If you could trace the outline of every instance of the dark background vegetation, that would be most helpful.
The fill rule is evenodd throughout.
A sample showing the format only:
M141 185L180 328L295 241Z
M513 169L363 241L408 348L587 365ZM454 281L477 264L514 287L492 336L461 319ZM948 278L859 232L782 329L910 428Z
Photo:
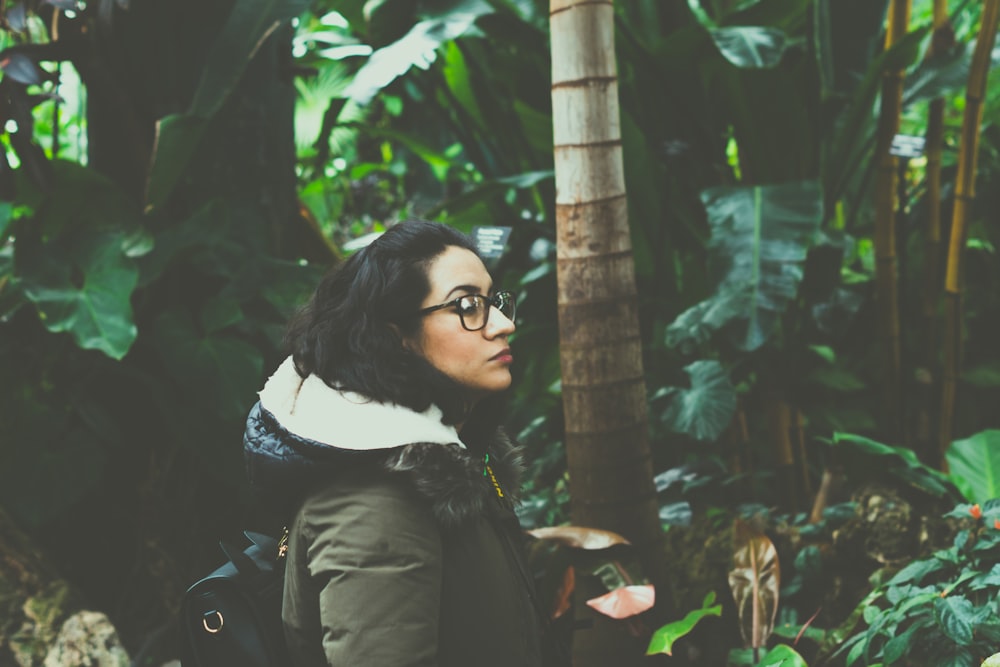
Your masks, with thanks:
M282 325L322 272L352 251L354 241L408 216L513 228L507 253L493 265L499 283L520 293L511 428L531 451L532 474L522 515L526 528L566 522L568 491L561 440L547 3L533 0L218 0L5 2L0 194L0 506L92 607L109 613L131 653L162 661L172 657L173 617L186 586L222 560L217 539L281 524L245 486L241 455L242 421L258 389L279 361ZM906 70L902 134L923 136L930 99L945 99L944 220L948 224L971 47L979 31L979 2L953 2L954 48L930 61L923 58L931 33L930 1L914 1L910 35L887 54L882 49L887 0L635 0L615 3L622 131L654 450L676 587L661 594L680 618L713 588L728 605L705 638L695 633L675 664L715 664L741 645L725 575L732 552L728 529L735 515L756 516L778 546L786 591L779 618L798 628L821 606L817 628L839 626L872 588L867 575L943 548L955 530L926 528L957 503L989 500L959 495L954 479L937 474L932 445L898 441L884 428L874 286L872 160L882 71ZM1000 86L988 84L966 258L961 373L954 436L974 440L987 464L993 462L1000 375L995 328L1000 319L1000 266L996 256L1000 161ZM921 292L927 270L925 158L917 156L900 167L899 254L905 420L914 425L934 419L940 349L927 356ZM852 521L873 497L913 509L883 543ZM732 195L736 187L759 197L747 225L705 206L712 192ZM825 478L835 484L810 524L816 492ZM735 259L763 256L764 276Z

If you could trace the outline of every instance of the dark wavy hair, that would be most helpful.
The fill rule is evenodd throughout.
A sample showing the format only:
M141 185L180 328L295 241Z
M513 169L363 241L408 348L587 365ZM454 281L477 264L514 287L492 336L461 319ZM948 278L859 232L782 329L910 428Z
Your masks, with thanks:
M432 261L449 247L456 246L480 255L470 237L445 224L420 220L409 220L395 225L322 278L311 298L291 319L284 340L300 376L317 375L329 386L358 393L384 403L395 403L422 413L433 404L441 408L445 423L468 421L479 409L470 415L466 391L419 355L404 347L402 338L415 334L421 325L421 317L406 317L417 311L430 290L427 270Z

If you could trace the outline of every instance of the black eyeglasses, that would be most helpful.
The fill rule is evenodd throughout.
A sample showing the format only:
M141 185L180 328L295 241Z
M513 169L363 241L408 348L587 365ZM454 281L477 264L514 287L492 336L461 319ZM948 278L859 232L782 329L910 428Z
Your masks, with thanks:
M516 312L515 294L508 291L499 291L491 297L477 294L462 296L446 303L428 307L420 310L415 315L422 316L438 310L453 307L457 310L463 327L469 331L477 331L482 329L487 325L491 308L495 307L509 320L513 322Z

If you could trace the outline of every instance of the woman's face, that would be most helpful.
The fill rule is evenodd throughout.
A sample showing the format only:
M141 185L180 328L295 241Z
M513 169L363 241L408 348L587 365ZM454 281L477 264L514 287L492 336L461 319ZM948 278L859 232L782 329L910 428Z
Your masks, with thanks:
M473 401L508 388L511 383L510 365L514 362L506 339L516 326L495 307L491 307L486 326L476 331L468 331L463 327L457 308L445 308L423 315L419 331L405 341L410 349L420 354L437 369L455 381L471 390ZM445 303L463 296L475 294L490 296L492 291L492 281L482 261L471 251L455 246L449 246L446 250L432 260L427 269L429 292L419 308L426 308Z

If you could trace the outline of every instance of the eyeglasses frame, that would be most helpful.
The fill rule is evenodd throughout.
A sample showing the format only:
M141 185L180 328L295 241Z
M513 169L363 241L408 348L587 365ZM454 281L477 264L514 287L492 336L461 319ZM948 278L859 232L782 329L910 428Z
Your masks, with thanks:
M462 327L468 331L479 331L485 328L488 324L490 311L495 308L503 314L499 301L502 295L506 295L513 307L514 312L509 319L513 322L513 315L516 314L516 297L513 292L506 290L497 291L493 296L488 296L480 294L466 294L444 303L424 308L414 313L414 316L419 316L421 317L436 311L451 307L455 307L459 316ZM462 311L458 307L461 300L471 297L479 297L485 299L488 306L482 327L470 328L466 323Z

